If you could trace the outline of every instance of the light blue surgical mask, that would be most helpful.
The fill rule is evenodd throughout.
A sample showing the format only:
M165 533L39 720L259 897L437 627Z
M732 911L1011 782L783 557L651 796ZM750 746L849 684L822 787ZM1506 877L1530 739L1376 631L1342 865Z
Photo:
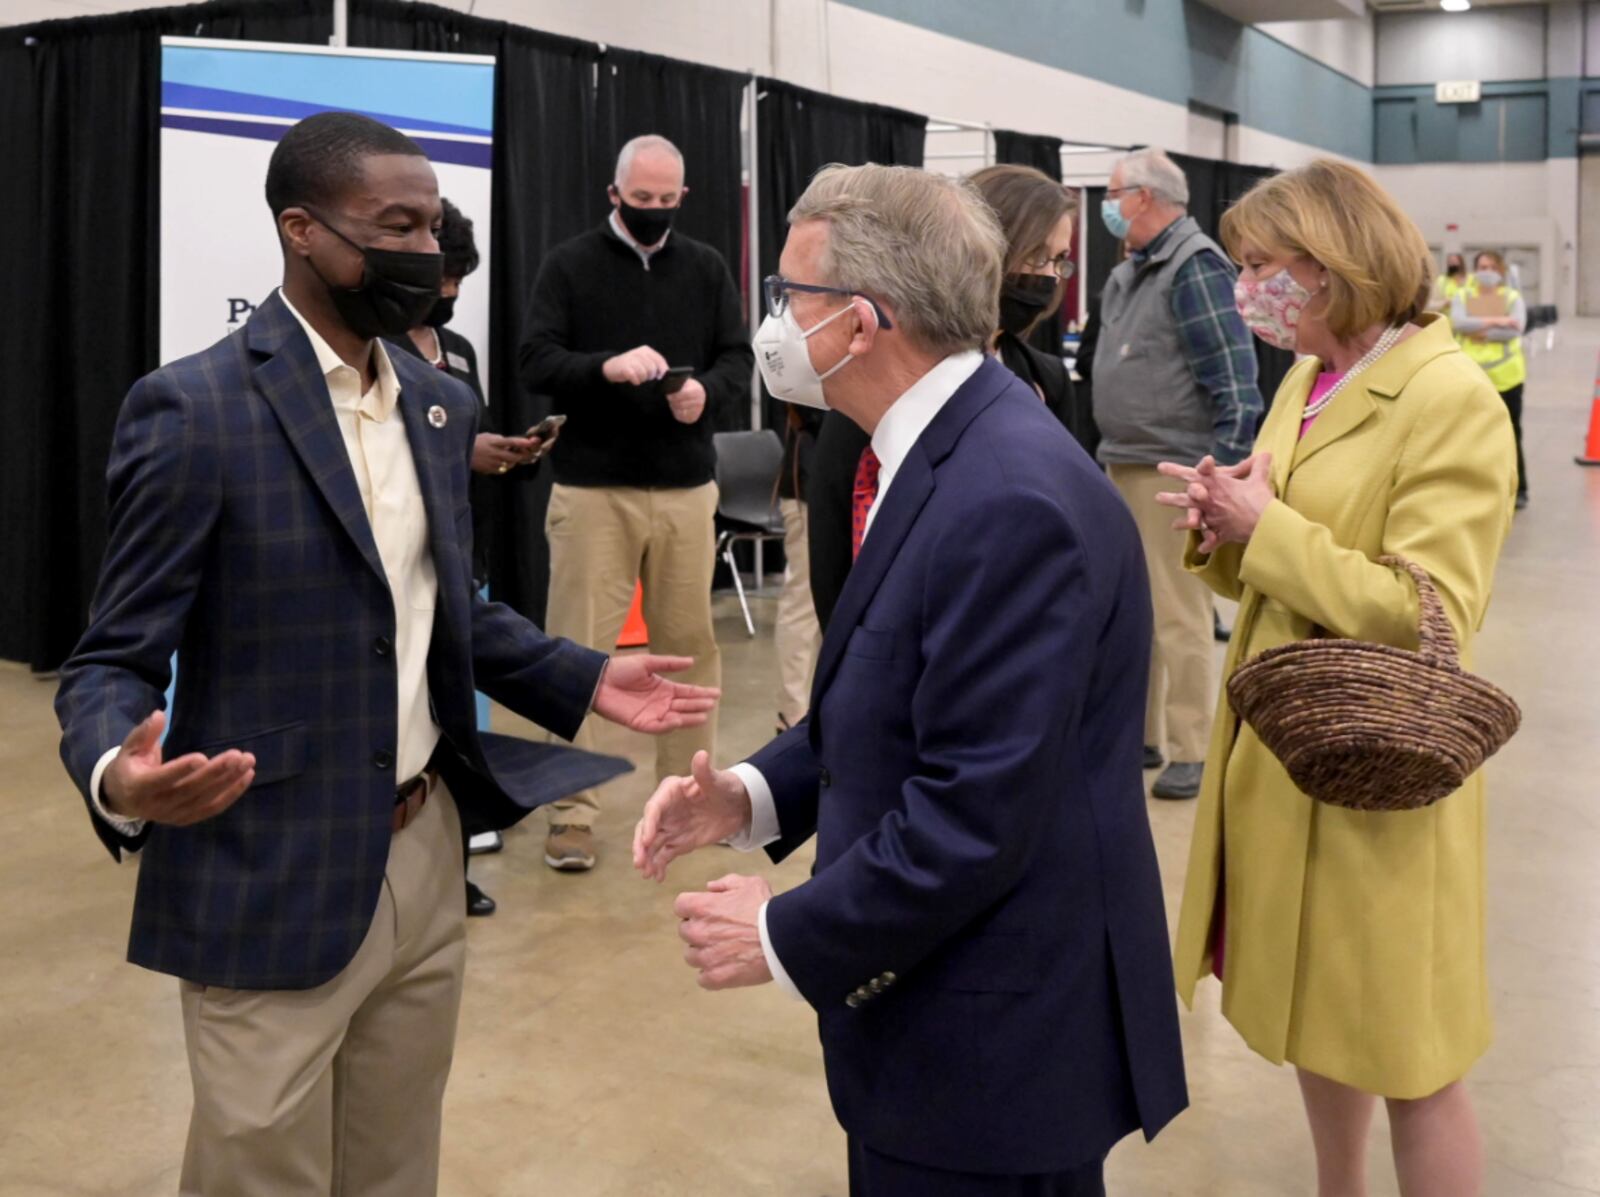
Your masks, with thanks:
M1121 242L1127 237L1131 221L1121 212L1120 199L1107 197L1102 200L1101 212L1103 223L1114 238Z

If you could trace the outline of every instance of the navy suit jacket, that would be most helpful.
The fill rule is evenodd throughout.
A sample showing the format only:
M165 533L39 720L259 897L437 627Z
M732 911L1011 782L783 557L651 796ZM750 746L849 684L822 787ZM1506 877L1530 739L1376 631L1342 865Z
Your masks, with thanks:
M95 828L112 854L142 846L128 959L201 984L250 989L305 989L327 982L349 964L376 909L389 850L396 781L397 690L392 599L321 368L302 328L275 291L242 329L203 352L164 367L135 383L120 412L108 469L110 535L88 628L62 672L57 704L65 765L85 797L97 759L164 701L174 649L181 660L165 755L243 749L256 755L255 784L229 811L191 827L152 825L128 838L94 815ZM507 827L534 805L594 783L595 757L477 732L474 687L568 739L586 716L606 657L543 633L507 607L480 599L471 585L470 457L480 408L469 388L408 355L392 351L402 415L422 492L438 586L427 678L443 749L434 756L458 804L484 827Z
M779 860L816 833L816 868L810 881L770 902L766 923L778 959L818 1014L831 1098L844 1129L876 1151L928 1167L999 1175L1065 1171L1101 1156L1136 1127L1152 1136L1187 1104L1165 916L1140 767L1152 613L1142 551L1132 517L1108 481L1023 382L988 359L931 422L894 478L832 616L817 669L810 718L751 759L772 786L783 838L768 850Z

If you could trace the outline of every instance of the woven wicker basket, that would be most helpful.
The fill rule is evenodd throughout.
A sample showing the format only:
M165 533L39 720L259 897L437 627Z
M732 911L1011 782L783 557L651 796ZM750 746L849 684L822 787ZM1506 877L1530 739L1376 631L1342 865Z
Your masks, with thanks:
M1499 688L1461 669L1456 640L1435 588L1425 570L1399 557L1382 557L1379 563L1405 569L1415 580L1421 612L1418 652L1356 640L1316 638L1267 650L1236 670L1227 686L1231 706L1282 763L1297 787L1319 801L1365 812L1424 808L1453 792L1517 731L1522 715L1516 703Z

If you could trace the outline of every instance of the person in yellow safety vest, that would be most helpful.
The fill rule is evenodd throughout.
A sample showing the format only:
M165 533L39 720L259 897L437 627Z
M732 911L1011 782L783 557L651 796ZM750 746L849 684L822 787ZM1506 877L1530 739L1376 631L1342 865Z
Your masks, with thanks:
M1474 260L1474 272L1451 300L1451 323L1466 354L1484 368L1508 408L1515 437L1517 460L1517 488L1516 505L1520 510L1529 502L1522 444L1521 413L1527 368L1521 338L1527 323L1527 309L1521 293L1507 283L1508 270L1504 258L1495 251L1481 251ZM1503 296L1506 315L1475 316L1467 315L1467 299L1490 292Z
M1460 252L1450 252L1446 258L1446 270L1435 279L1429 309L1448 312L1455 297L1466 285L1467 279L1464 257Z

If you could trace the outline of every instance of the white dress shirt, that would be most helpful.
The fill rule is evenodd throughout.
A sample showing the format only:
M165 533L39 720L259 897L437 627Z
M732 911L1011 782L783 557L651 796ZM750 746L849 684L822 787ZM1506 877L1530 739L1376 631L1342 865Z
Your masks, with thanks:
M891 404L872 435L871 446L880 463L877 494L864 519L863 543L893 481L914 445L959 388L966 383L982 364L984 357L977 349L948 355ZM749 763L739 763L730 768L747 788L751 804L751 822L745 831L727 841L735 850L752 851L780 839L780 826L771 789L763 775ZM783 967L772 944L767 927L767 903L759 911L758 927L764 955L775 982L786 992L798 999L803 997Z
M427 668L437 595L437 580L428 540L428 520L405 426L397 405L401 388L381 339L373 342L374 385L362 394L359 371L345 363L280 291L282 301L304 330L321 367L394 604L397 705L396 782L423 772L441 734L431 715ZM115 815L102 804L101 781L105 770L121 749L111 748L96 765L89 790L96 811L116 829L131 836L143 828L143 821Z

